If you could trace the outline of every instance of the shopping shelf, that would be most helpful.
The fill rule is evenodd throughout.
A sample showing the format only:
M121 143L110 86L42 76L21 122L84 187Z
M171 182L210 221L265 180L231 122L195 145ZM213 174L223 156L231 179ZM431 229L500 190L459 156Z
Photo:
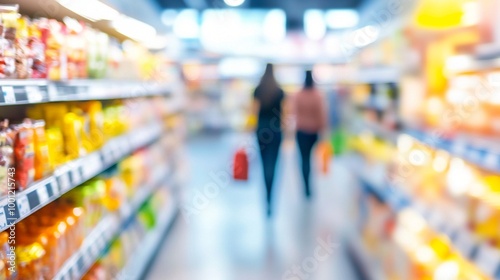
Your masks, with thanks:
M177 212L176 204L171 201L171 203L167 204L162 211L158 219L159 221L154 230L146 235L140 247L136 248L136 251L127 262L126 266L119 274L119 279L136 280L143 279L144 274L159 250L159 244L160 244L173 221Z
M52 102L67 101L102 100L130 98L146 96L163 96L168 95L171 91L171 87L169 84L149 82L136 82L105 80L75 80L64 82L56 82L45 80L0 80L0 87L1 91L0 98L0 106L5 106L31 104Z
M27 190L17 193L11 193L0 201L0 231L4 230L40 209L74 188L99 174L125 157L140 148L152 143L160 137L162 132L162 125L158 122L135 130L124 135L111 139L98 151L68 163L55 170L53 174L47 178L32 184Z
M487 139L475 136L458 135L452 138L439 137L435 134L423 131L413 130L409 130L404 132L421 142L435 149L439 149L444 150L455 156L463 159L485 170L496 173L500 173L500 147L498 144L498 139Z
M56 280L64 280L81 279L98 259L102 253L120 233L125 224L133 217L134 217L144 203L160 188L166 185L172 176L171 172L168 172L168 168L162 167L155 170L150 181L139 189L138 193L134 195L134 198L128 203L123 204L117 212L110 214L101 220L95 228L84 240L79 250L74 253L65 263L54 278ZM160 216L160 225L169 224L173 219L176 208L174 203L171 199L168 204L168 215ZM152 246L157 246L157 242ZM150 242L148 235L147 241Z
M359 156L353 156L348 159L352 171L360 181L364 190L372 195L381 202L391 207L394 211L398 211L409 206L411 199L409 195L404 193L397 187L387 182L385 176L379 176L380 172L377 174L369 173L374 171L379 171L375 169L371 169L370 172L365 168L363 168L364 164L364 160Z
M467 135L457 135L451 138L443 135L438 131L429 131L413 129L407 129L400 132L396 131L390 131L376 124L370 123L364 123L362 128L370 131L379 137L385 139L391 143L396 143L398 135L407 135L432 148L438 150L443 150L454 156L458 157L482 169L495 173L500 173L500 150L499 139L490 139L483 137Z
M456 250L460 252L463 257L468 260L484 273L494 279L500 279L500 250L495 248L488 244L481 241L469 230L465 226L451 220L441 211L405 193L399 188L391 185L390 182L383 180L374 180L374 178L364 166L361 157L353 156L350 160L351 169L358 178L363 188L367 193L372 195L381 202L388 205L395 214L405 209L410 209L414 210L418 213L426 220L429 227L437 233L446 236ZM360 249L353 247L354 251L364 255Z

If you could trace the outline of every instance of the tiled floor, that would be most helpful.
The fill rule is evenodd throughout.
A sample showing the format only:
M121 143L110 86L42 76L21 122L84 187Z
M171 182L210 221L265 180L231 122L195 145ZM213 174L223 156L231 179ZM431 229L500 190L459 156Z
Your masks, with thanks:
M265 218L263 180L253 138L247 135L203 136L192 140L188 143L189 177L182 203L183 209L179 218L167 237L146 279L153 280L294 280L302 279L321 280L353 280L358 279L350 262L345 253L346 249L342 241L343 233L351 226L349 220L353 198L349 174L341 164L334 164L333 173L326 176L316 174L314 181L315 191L313 200L307 203L304 199L295 145L292 141L285 142L282 146L275 191L276 203L274 216L270 221ZM230 162L235 149L242 146L246 146L251 162L249 182L237 183L229 180Z

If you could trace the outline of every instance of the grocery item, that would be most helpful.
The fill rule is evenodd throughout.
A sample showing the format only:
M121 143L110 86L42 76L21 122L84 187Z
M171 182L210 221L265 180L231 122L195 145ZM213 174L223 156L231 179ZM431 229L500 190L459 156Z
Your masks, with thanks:
M104 78L106 74L107 70L107 63L109 47L109 38L107 34L94 30L89 29L85 34L87 38L88 63L87 67L88 71L88 77L90 78L97 79Z
M8 238L9 236L7 232L3 232L1 233L0 234L0 260L2 269L0 269L0 279L10 279L11 276L15 276L13 275L15 274L8 269L12 266L11 265L9 257L10 247L8 243Z
M45 46L42 41L42 30L40 24L40 20L32 20L28 27L28 47L31 53L30 59L31 59L31 78L38 79L43 79L47 78L47 68L45 54Z
M9 128L9 124L8 120L3 120L5 121L0 122L0 195L7 195L9 188L9 183L14 181L9 182L9 178L14 179L12 175L11 177L8 173L12 174L13 170L10 169L15 167L14 156L14 146L15 136L11 129Z
M26 79L31 77L32 71L32 64L31 51L28 46L29 38L29 32L28 27L30 23L28 18L24 17L20 17L17 21L16 32L15 48L16 52L15 58L16 64L16 73L15 77L19 79Z
M20 232L19 236L16 236L16 257L18 269L18 279L34 280L43 279L43 271L44 269L42 260L46 253L40 241L37 236L32 235L27 232Z
M55 20L43 18L39 20L39 25L41 30L42 36L42 42L45 48L45 59L47 67L47 77L52 80L62 80L67 78L67 57L64 48L65 39L63 29L63 25L59 22Z
M2 49L2 54L0 66L0 78L16 78L16 30L17 20L19 16L18 11L18 5L1 5L0 8L1 28L0 29L1 33Z
M92 150L98 149L103 145L104 141L104 116L103 112L102 103L98 101L89 101L82 104L81 106L86 114L87 116L86 131L88 131L88 138L90 142Z
M66 34L66 39L67 61L67 71L69 79L81 79L87 77L87 62L86 41L84 35L86 27L83 23L73 19L69 18L65 18L64 20L67 33Z
M16 135L14 144L15 172L16 186L17 190L24 190L34 181L35 175L35 169L34 160L35 154L33 125L31 120L27 119L20 124L13 125L12 128Z
M81 116L74 112L69 112L64 115L63 120L63 125L62 130L64 137L64 143L66 158L68 160L76 159L86 154L86 150L84 146L84 134L83 136L84 128L84 121Z
M43 178L51 173L52 169L51 163L52 161L50 157L49 148L45 131L45 121L41 120L37 120L33 122L34 139L35 151L35 157L34 161L35 167L35 180L39 180Z

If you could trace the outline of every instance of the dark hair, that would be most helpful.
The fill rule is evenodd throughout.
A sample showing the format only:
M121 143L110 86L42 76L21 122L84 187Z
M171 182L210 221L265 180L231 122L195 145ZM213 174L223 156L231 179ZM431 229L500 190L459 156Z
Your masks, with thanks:
M271 104L279 95L280 91L280 87L274 76L274 67L272 63L268 63L264 73L257 88L257 89L263 93L261 102L262 102L264 106Z
M306 72L304 86L305 89L310 89L315 87L315 83L314 82L312 70L307 70Z

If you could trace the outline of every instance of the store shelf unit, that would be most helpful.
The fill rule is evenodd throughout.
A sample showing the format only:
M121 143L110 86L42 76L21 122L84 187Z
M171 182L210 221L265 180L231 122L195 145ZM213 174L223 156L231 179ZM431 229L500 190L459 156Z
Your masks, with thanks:
M399 188L391 185L388 181L375 181L367 169L364 166L362 157L353 157L350 163L351 169L358 178L365 192L375 196L379 201L388 205L395 214L405 209L412 209L421 215L425 220L430 228L437 233L446 236L454 248L461 253L464 258L468 260L477 267L484 273L494 279L500 279L500 251L490 245L480 241L463 225L456 224L440 211L415 198L408 195ZM356 251L363 256L364 259L369 259L363 251L358 248ZM373 270L372 268L364 268L366 269Z
M151 143L160 137L162 132L162 125L159 123L152 124L135 130L131 132L108 141L100 150L88 155L70 162L62 166L55 170L54 174L43 180L34 183L27 190L17 193L12 193L0 201L0 232L6 229L10 226L20 221L79 185L94 177L136 150Z
M486 139L476 136L472 137L463 135L457 136L453 138L437 137L432 133L415 130L411 130L404 132L419 141L435 149L444 150L453 155L469 162L485 170L500 174L500 148L498 145L498 139Z
M395 144L400 135L407 135L413 138L423 144L437 150L443 150L454 156L462 159L482 169L495 173L500 173L500 147L498 144L499 138L487 138L476 135L456 135L452 137L445 135L440 130L428 131L416 129L406 129L402 131L391 131L376 124L370 123L364 123L361 129L370 131L375 135L391 143Z
M135 194L133 200L121 206L119 210L115 213L110 214L103 219L99 223L96 227L85 239L79 250L66 262L58 273L54 278L56 280L64 280L81 279L95 262L96 262L103 252L120 233L123 226L133 217L134 217L142 205L160 188L165 186L170 180L173 177L166 166L161 168L157 168L151 177L152 179L146 185L141 187L139 192ZM169 200L168 209L164 211L169 215L160 216L160 226L164 224L169 225L173 219L176 209L173 200ZM146 242L158 241L151 246L158 246L159 240L150 240L149 235Z
M162 83L117 81L95 80L77 80L65 82L55 82L44 80L0 80L0 106L9 106L52 102L69 101L98 100L118 99L148 96L163 96L168 95L171 91L171 85Z
M154 230L146 235L140 247L136 248L136 253L134 253L128 261L125 267L120 273L121 279L136 280L144 279L143 277L148 267L152 262L159 249L159 245L162 241L165 235L176 216L177 212L177 209L174 203L169 203L163 209L158 219L159 221Z

